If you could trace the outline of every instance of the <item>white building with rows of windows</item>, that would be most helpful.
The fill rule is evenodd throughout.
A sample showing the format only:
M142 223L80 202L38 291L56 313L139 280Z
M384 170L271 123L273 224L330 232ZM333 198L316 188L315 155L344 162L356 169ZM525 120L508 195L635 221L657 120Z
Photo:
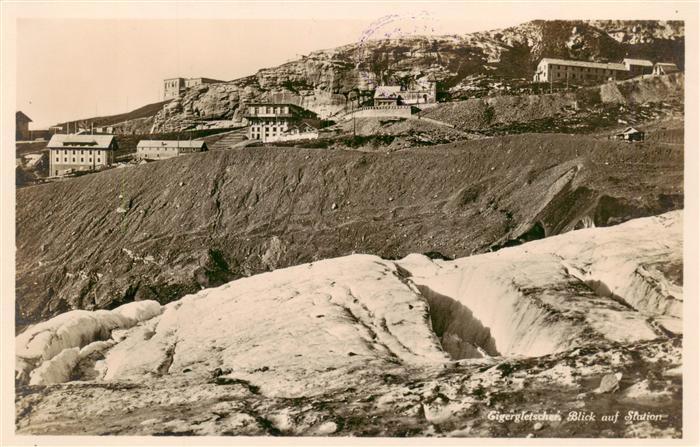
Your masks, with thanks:
M629 77L629 71L625 64L619 63L604 63L548 58L543 58L538 65L533 78L534 82L551 82L575 84L594 84L612 80L625 79Z
M319 129L320 121L316 119L316 115L312 112L294 104L268 103L256 103L248 105L247 113L244 115L248 122L248 138L252 140L256 139L263 142L284 141L291 139L301 139L314 133L309 128Z
M623 59L622 63L605 63L549 58L543 58L537 66L533 79L534 82L560 83L579 85L597 84L608 81L622 80L644 75L661 75L673 73L680 71L676 64L672 63L659 62L655 64L648 60L627 58Z
M114 135L65 134L54 134L47 145L49 152L49 176L59 176L78 171L88 171L97 170L111 165L115 158L115 151L119 148Z
M206 151L208 150L206 142L199 140L186 140L182 141L174 140L140 140L137 146L136 160L157 160L170 158L192 153Z

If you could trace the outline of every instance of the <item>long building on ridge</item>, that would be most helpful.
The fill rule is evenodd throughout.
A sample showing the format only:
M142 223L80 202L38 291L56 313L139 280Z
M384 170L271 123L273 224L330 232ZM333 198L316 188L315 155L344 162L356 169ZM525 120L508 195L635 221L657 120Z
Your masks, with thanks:
M621 63L602 63L561 59L551 58L543 58L538 65L533 78L533 82L551 82L577 84L594 84L612 80L625 79L629 77L629 71L626 65Z
M644 75L659 75L673 73L679 71L678 67L672 63L653 63L649 60L626 58L620 63L604 63L552 58L543 58L537 66L533 79L534 82L563 83L578 85L586 85L597 84L608 81L622 80Z
M175 140L140 140L137 145L136 159L141 160L158 160L176 157L180 155L206 151L208 150L206 142L199 140L185 140L181 141Z
M47 146L49 150L49 176L58 176L79 171L91 171L100 169L111 165L115 159L115 152L118 148L117 140L114 135L65 134L53 134Z

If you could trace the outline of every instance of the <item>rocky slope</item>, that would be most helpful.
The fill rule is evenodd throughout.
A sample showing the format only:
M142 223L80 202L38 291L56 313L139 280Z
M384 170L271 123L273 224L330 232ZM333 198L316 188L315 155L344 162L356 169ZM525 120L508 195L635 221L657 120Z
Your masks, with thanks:
M73 311L27 329L16 339L17 371L17 431L23 434L298 435L410 436L675 437L681 436L681 399L682 215L679 211L603 229L587 229L491 253L452 261L434 261L417 254L395 262L368 255L355 255L310 263L234 281L163 306L151 300L127 304L112 311ZM583 424L570 416L593 411L597 419ZM502 414L530 414L529 419L504 422ZM602 420L603 414L623 413L615 423Z
M191 89L162 108L152 122L154 131L171 131L219 119L241 121L245 103L253 101L282 100L299 104L326 117L342 110L347 106L370 99L376 85L384 83L408 83L414 80L435 79L442 94L454 98L470 97L484 90L480 85L487 83L489 91L509 92L509 80L518 79L530 80L536 64L542 57L560 57L584 60L619 60L625 57L647 58L656 61L673 61L683 66L684 40L684 26L682 22L650 21L532 21L513 28L455 36L428 37L405 36L395 30L388 21L381 26L389 27L388 38L374 40L378 36L386 37L380 26L370 33L358 37L358 42L332 49L317 51L277 67L263 69L251 76L230 82Z
M411 253L434 252L454 258L561 233L576 228L608 225L683 207L683 146L659 140L635 145L594 137L532 134L500 137L386 153L265 147L195 154L145 165L127 167L17 191L16 238L16 305L18 327L72 309L108 308L136 299L156 299L164 303L205 287L217 286L234 278L306 262L358 252L396 259Z
M135 134L148 132L152 128L154 121L154 117L172 100L167 100L146 105L125 113L108 116L96 117L60 123L56 124L57 127L61 127L63 132L69 131L74 132L78 129L83 129L89 132L93 127L110 126L114 128L114 133L123 134Z
M580 89L576 91L534 95L500 96L442 103L420 112L420 117L431 118L453 125L458 130L491 134L505 134L520 133L524 131L580 133L596 131L624 124L643 126L651 121L672 117L682 117L684 108L684 75L679 73L674 75L628 80Z

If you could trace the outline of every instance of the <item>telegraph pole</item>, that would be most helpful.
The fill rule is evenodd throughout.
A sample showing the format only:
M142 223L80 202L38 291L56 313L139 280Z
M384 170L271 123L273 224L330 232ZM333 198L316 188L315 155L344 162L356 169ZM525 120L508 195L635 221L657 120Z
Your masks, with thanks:
M353 101L353 140L356 136L356 113L355 113L357 108ZM357 100L357 96L356 94L356 98Z

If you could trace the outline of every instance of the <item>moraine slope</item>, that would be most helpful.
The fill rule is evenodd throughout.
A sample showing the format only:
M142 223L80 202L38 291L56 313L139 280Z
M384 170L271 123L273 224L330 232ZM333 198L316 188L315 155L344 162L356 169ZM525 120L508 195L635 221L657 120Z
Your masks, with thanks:
M683 207L683 145L654 142L633 145L593 138L561 135L518 135L395 152L391 154L267 147L205 153L133 167L124 168L17 191L16 276L17 325L22 326L71 309L108 309L131 300L154 299L162 303L241 277L282 267L359 252L397 259L411 253L432 253L455 258L585 227L604 226Z

